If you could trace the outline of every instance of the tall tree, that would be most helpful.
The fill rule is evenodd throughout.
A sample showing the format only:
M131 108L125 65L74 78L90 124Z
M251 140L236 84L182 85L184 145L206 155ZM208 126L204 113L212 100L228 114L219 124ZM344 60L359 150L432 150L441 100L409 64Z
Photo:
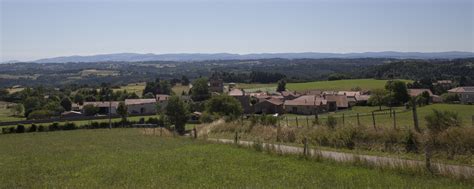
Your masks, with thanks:
M184 86L188 86L190 82L188 78L184 75L183 75L181 79L181 84Z
M213 97L207 102L206 106L206 110L210 113L216 113L222 115L230 116L234 118L235 118L241 115L243 111L242 107L239 101L236 99L230 96L226 95L217 95Z
M185 132L185 125L188 119L188 110L186 105L184 101L178 96L171 96L169 100L168 104L166 107L166 115L171 124L174 124L177 131L182 136Z
M60 103L62 107L63 107L65 111L70 111L72 108L72 103L70 99L68 98L70 97L64 97L61 101Z
M371 95L369 99L368 100L368 104L375 106L379 106L379 110L381 110L381 106L386 104L387 102L387 91L383 89L375 89L371 91Z
M127 107L124 102L120 102L118 106L116 111L118 112L116 113L120 115L122 119L122 123L124 123L126 121L128 113L128 111Z
M410 97L408 93L407 87L404 81L394 80L392 81L387 81L385 88L388 92L389 90L390 96L389 103L392 105L400 105L409 101Z
M277 92L281 92L286 90L286 80L284 79L282 79L278 81Z
M201 78L194 80L192 83L191 94L191 98L195 101L203 101L209 99L211 95L210 95L208 83L208 79L206 78Z

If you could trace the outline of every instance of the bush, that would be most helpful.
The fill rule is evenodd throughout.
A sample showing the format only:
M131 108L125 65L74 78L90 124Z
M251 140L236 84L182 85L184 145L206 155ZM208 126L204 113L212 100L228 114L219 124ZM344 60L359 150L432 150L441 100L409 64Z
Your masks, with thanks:
M69 122L67 123L65 123L63 127L63 130L73 130L77 129L77 128L75 124L76 123Z
M215 121L217 118L218 117L207 112L203 112L200 117L200 121L203 123L209 123Z
M16 130L15 128L16 132L17 133L24 133L25 131L25 127L22 125L17 125Z
M28 116L28 119L46 119L50 118L53 114L51 111L45 110L34 110L36 111L32 111Z
M60 129L59 126L59 124L57 123L53 123L49 125L48 130L49 131L56 131Z
M29 127L28 132L36 132L37 130L37 126L34 124L33 124Z
M38 132L44 132L46 130L44 126L40 125L39 125L37 129Z

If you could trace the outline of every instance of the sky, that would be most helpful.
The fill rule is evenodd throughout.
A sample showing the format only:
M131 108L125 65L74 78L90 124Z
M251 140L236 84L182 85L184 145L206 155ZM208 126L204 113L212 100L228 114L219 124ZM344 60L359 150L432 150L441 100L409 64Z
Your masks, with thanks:
M173 0L134 0L0 0L1 16L0 41L0 61L15 60L26 61L59 56L104 54L129 52L136 53L214 53L223 52L244 54L248 53L283 52L333 52L338 53L388 51L420 52L463 51L474 52L474 1L470 0L289 0Z

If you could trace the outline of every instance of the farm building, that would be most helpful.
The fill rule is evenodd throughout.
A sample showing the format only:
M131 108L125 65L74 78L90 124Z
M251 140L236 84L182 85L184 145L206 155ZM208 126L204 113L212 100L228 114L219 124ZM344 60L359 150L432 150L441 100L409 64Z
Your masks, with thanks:
M219 93L223 93L224 91L224 86L223 79L218 76L220 75L216 74L213 74L209 80L209 91L212 92Z
M474 103L474 86L468 86L464 87L459 87L448 90L448 93L456 94L458 95L461 102L461 103L466 104L470 104Z
M350 107L350 105L347 97L343 95L324 95L324 100L325 98L328 104L328 111L336 111L340 109L345 109Z
M284 100L291 100L295 99L300 96L301 96L301 95L295 92L289 91L284 91L280 92L281 96L283 96Z
M442 101L441 97L438 96L433 94L430 89L408 89L408 92L411 97L415 97L420 95L424 92L427 92L429 94L430 98L430 102L442 102Z
M249 113L253 110L252 109L250 105L250 96L248 95L246 95L245 91L242 89L231 89L233 90L229 91L228 95L231 96L239 101L244 111L244 113Z
M265 100L257 103L253 106L254 110L254 113L261 114L273 114L277 113L282 114L284 111L283 101L280 99L273 98L271 99Z
M328 110L328 105L327 100L326 100L318 95L304 95L292 100L288 100L284 102L284 108L287 113L302 114L309 115L321 112L324 112Z
M156 99L127 99L125 100L125 104L127 107L128 113L131 114L154 114L157 112L156 108L157 102L156 104Z
M119 104L119 101L102 101L98 102L84 102L82 107L86 106L87 105L93 105L93 106L98 108L99 109L98 114L105 114L103 115L109 114L109 111L112 114L117 114L117 112L116 111ZM81 107L82 111L84 110ZM83 111L82 113L84 113Z

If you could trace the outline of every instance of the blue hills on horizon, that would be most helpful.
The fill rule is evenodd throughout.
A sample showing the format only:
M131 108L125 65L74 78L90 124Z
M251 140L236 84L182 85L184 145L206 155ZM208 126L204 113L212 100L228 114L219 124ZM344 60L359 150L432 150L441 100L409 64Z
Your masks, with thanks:
M67 56L48 58L31 61L29 62L40 63L57 63L80 62L133 62L156 61L195 61L218 60L242 60L265 59L275 58L294 59L308 58L311 59L334 58L385 58L408 59L444 59L467 58L474 57L474 52L463 52L459 51L441 52L407 52L385 51L383 52L344 53L323 53L313 52L291 53L263 53L243 54L221 53L186 53L164 54L155 54L149 53L145 54L135 53L124 53L104 54L85 56Z

